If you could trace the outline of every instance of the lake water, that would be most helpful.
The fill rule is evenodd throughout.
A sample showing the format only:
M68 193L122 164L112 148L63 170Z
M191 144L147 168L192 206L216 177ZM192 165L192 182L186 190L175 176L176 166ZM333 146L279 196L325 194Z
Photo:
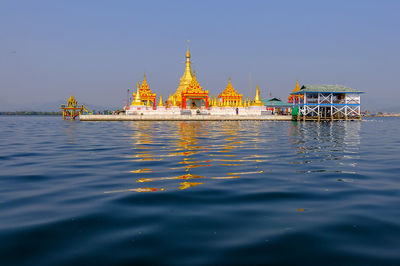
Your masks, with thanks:
M400 118L378 118L349 122L266 122L258 121L236 122L94 122L64 121L59 117L22 117L0 116L0 265L134 265L142 264L197 265L239 265L258 264L289 265L400 265Z

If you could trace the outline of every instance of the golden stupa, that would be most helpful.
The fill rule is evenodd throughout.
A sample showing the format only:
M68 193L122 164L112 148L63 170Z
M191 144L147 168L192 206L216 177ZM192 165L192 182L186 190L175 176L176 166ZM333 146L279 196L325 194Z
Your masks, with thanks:
M261 100L259 87L257 84L256 89L256 94L254 99L252 103L251 102L251 106L264 106L264 104Z
M139 106L143 105L141 96L140 91L140 85L138 81L137 86L137 91L134 95L134 99L131 104L131 105L135 106Z
M174 94L175 98L176 96L177 104L181 104L181 94L190 84L193 78L192 74L191 65L191 60L190 62L191 55L188 46L186 56L185 70L184 73L181 78L180 81L179 86Z
M160 97L158 107L164 107L163 98L162 100L162 95L160 95Z

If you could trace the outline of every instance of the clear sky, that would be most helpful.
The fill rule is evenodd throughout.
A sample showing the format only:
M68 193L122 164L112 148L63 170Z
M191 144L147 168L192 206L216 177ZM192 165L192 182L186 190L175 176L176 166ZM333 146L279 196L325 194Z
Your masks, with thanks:
M259 83L262 97L274 96L284 98L293 90L297 79L303 84L340 84L368 92L362 98L364 108L374 108L380 105L400 106L400 1L377 0L373 1L220 1L83 1L79 0L61 1L26 1L0 0L0 102L19 103L49 102L67 98L72 93L79 101L107 106L122 106L128 88L134 88L145 72L151 89L158 94L162 93L164 97L176 90L183 71L186 48L186 40L190 40L193 67L200 84L212 94L217 94L225 88L229 76L239 92L253 96L255 85ZM249 90L249 76L253 90Z

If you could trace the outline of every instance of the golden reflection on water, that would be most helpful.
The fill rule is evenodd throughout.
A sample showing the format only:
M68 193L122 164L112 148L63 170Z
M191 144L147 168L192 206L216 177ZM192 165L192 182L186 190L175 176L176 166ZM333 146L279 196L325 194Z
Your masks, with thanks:
M187 151L185 152L170 153L167 155L172 157L175 156L189 156L200 153L196 151Z
M157 192L165 190L194 190L198 186L204 185L213 180L221 182L233 182L238 178L244 179L251 175L261 175L265 169L259 168L259 163L278 160L281 155L271 154L263 154L260 150L260 143L271 142L279 142L279 137L261 137L266 135L260 132L260 126L262 122L245 123L236 121L232 122L145 122L140 121L130 123L131 129L131 144L133 155L123 157L132 162L133 168L130 172L137 183L154 182L154 187L133 188L104 192L106 193L129 192ZM335 160L336 165L356 168L358 150L360 146L360 131L361 123L356 122L316 123L289 122L287 128L288 145L292 147L294 160L287 162L295 167L299 164L311 164L316 161ZM322 171L346 173L340 169L328 169L319 168L306 171L298 169L293 169L296 173L305 174ZM337 179L341 182L352 182L352 179ZM348 171L353 175L357 171ZM265 143L261 146L265 148Z
M180 162L177 163L182 164L193 164L202 163L211 162L211 160L197 161L189 161L189 158L184 158L184 161Z
M148 157L152 157L153 155L154 154L146 153L138 153L140 154L132 155L129 157L137 158Z
M180 182L180 186L179 189L182 190L192 187L203 184L205 183L188 182L182 182L181 184Z
M239 176L224 176L220 177L211 177L211 179L232 179L239 178Z
M109 191L103 192L106 194L114 193L129 192L156 192L157 190L162 191L166 190L163 188L159 189L155 188L145 187L143 188L126 189L122 190Z
M130 156L125 156L132 162L154 162L154 166L132 170L129 172L135 175L143 175L137 178L136 183L153 182L160 182L170 180L188 180L192 179L215 180L228 180L240 178L240 176L264 173L264 171L227 172L219 176L215 175L209 176L192 174L191 172L198 168L210 168L218 166L228 166L231 171L236 167L243 167L250 163L257 163L262 162L269 156L263 156L256 154L236 159L224 159L224 157L237 157L241 149L258 149L257 142L260 141L259 137L259 126L252 124L251 133L247 132L247 138L251 138L251 141L244 141L238 131L248 131L247 126L237 121L213 123L215 122L162 122L158 123L139 121L130 123L131 130L132 148L135 153ZM153 192L166 190L163 188L159 189L151 187L146 187L142 188L133 188L104 192L106 193L129 192ZM205 182L193 182L186 181L179 183L178 190L185 190L207 183ZM145 176L157 173L168 173L170 170L183 171L181 175L158 177ZM173 157L180 157L183 159L176 161L176 166L170 164ZM160 168L158 161L166 160L166 166ZM164 132L164 130L169 133L167 137ZM216 164L212 164L212 162L220 162ZM207 170L207 174L213 171ZM221 172L221 167L217 169Z
M221 157L219 156L230 157L234 157L237 155L229 154L220 154L222 155L218 154L219 155L214 154L210 154L207 156L217 156Z
M205 176L194 175L190 174L186 174L184 175L168 177L149 178L141 178L136 181L137 182L149 182L162 180L166 180L183 179L190 179L201 178L205 178Z
M184 171L188 171L193 168L204 167L208 167L213 165L185 165L187 166L178 167L174 167L170 168L171 170L180 169L187 169Z
M139 169L131 171L129 172L132 173L150 173L155 172L151 169L143 168L144 169Z
M251 174L255 174L262 173L265 171L260 170L262 171L256 171L244 172L228 173L226 174L231 175L240 175Z
M160 158L140 158L142 159L131 160L132 162L139 161L161 161L164 159Z

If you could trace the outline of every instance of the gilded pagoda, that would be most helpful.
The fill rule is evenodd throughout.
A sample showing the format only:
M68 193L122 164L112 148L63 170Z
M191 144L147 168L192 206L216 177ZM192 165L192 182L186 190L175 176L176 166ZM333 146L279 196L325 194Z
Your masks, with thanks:
M154 109L156 105L155 106L156 93L152 93L152 92L149 87L146 80L146 76L144 73L144 76L143 81L141 87L139 81L137 84L137 92L132 94L133 96L134 102L133 100L132 105L148 105L146 106L152 105ZM139 96L141 97L137 97L137 96L138 91L139 92Z
M191 83L193 76L192 77L191 62L190 60L191 56L188 46L186 56L185 70L184 73L181 78L180 81L179 85L176 91L172 96L173 97L176 99L177 103L178 104L182 104L181 95L181 94Z
M187 100L191 100L190 103L190 108L197 108L201 107L202 103L202 101L204 101L206 110L208 107L208 89L207 91L202 88L197 80L197 79L194 72L193 71L192 78L192 79L190 83L181 93L180 101L180 105L182 109L186 109L187 105Z
M241 94L233 87L230 76L224 90L215 96L211 97L208 90L203 89L199 82L195 72L192 68L191 63L191 54L188 46L185 57L185 70L179 81L179 85L173 94L168 95L164 100L160 95L157 106L155 103L156 97L156 93L152 93L146 80L146 76L144 76L142 84L138 82L137 91L133 94L133 101L127 108L126 114L138 114L142 115L153 114L188 115L196 114L207 115L246 115L261 114L265 107L261 99L259 86L257 86L254 99L244 99L243 94Z
M220 98L222 102L222 106L228 106L232 107L241 106L242 104L243 99L243 95L238 93L235 89L231 83L231 79L229 76L228 84L224 91L220 94L218 96L219 100Z
M258 84L256 87L256 94L254 100L251 102L250 106L264 106L264 104L261 100L260 92Z
M169 97L168 102L170 106L178 106L182 109L191 108L200 108L204 104L207 109L208 107L208 91L203 89L200 85L195 75L194 70L192 73L191 66L191 60L190 62L191 55L188 46L186 56L185 70L181 78L179 85L176 91L173 95ZM188 103L188 99L190 102Z

